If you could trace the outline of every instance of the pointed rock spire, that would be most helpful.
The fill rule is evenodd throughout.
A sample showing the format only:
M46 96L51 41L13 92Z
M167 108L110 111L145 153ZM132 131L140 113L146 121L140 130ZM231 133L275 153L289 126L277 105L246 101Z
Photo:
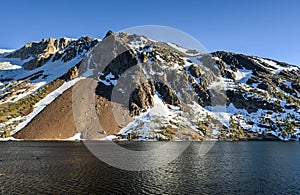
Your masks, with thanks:
M115 34L112 30L109 30L106 34L104 38L104 39L112 35L116 35Z

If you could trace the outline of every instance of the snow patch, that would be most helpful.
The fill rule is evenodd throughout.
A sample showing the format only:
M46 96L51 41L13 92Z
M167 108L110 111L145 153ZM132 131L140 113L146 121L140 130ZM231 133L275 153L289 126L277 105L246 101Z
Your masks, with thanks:
M13 50L7 49L0 49L0 54L9 53L14 52L12 51L16 51L12 49Z
M251 77L252 77L253 70L252 72L252 70L242 69L238 69L237 72L234 72L235 76L235 78L238 82L246 84L247 80Z
M167 42L167 44L178 51L182 52L183 53L188 56L196 56L200 54L199 52L194 53L196 54L191 54L189 51L191 50L182 47L174 43Z
M278 64L275 62L274 61L261 58L256 58L259 60L264 63L268 64L271 67L266 67L270 70L275 74L279 74L280 72L284 70L287 71L294 71L299 70L299 68L295 66L283 66L279 64Z
M13 137L8 137L4 138L0 138L0 142L3 141L23 141L21 139L17 139Z
M179 112L180 108L171 105L169 109L168 106L164 104L159 96L159 94L155 94L153 97L154 102L154 106L141 114L138 116L136 116L134 120L125 127L120 130L118 134L126 135L131 132L136 131L140 137L146 138L147 137L154 137L155 133L160 131L161 126L169 123L170 120L177 121L176 118Z
M9 62L0 62L0 70L11 70L23 68L21 66L12 64Z
M81 133L76 133L75 135L69 138L65 139L67 141L78 141L82 140L81 135Z

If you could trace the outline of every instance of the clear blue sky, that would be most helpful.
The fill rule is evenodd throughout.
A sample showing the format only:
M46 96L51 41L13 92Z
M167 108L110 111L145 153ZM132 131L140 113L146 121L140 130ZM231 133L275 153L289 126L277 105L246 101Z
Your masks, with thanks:
M35 0L2 0L0 4L0 48L17 48L30 41L38 41L43 38L68 36L69 37L78 37L85 35L102 38L109 29L116 31L138 25L164 25L179 29L191 35L197 39L210 51L223 50L267 57L300 65L300 1L296 0L222 0L218 1L208 0L197 0L169 1L157 0L145 1L141 0L137 1L124 0L120 1L106 0L102 1L82 0L55 0L51 1Z

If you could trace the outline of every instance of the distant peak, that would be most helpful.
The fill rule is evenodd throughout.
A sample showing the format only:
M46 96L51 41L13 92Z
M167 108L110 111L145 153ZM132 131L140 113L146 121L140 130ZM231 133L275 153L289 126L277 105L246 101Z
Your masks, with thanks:
M109 30L106 34L104 38L106 38L112 35L116 35L115 34L112 30Z

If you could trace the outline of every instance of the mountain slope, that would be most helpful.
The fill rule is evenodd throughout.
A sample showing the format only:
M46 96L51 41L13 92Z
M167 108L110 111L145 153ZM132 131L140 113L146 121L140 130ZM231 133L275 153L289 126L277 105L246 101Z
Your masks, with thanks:
M16 133L14 137L24 139L64 139L72 136L81 121L72 114L72 90L74 85L80 87L86 77L93 78L95 87L95 109L101 128L91 132L81 131L83 138L99 139L112 134L109 138L162 140L167 139L193 140L212 139L230 140L249 139L266 139L299 140L300 134L300 69L295 66L269 59L220 51L210 54L205 54L183 48L175 44L155 41L142 36L123 33L115 34L110 31L102 41L85 37L76 40L63 38L43 40L39 43L29 43L17 51L0 53L1 97L0 101L1 112L0 116L3 137L11 133Z
M229 99L227 106L233 107L231 121L240 126L244 121L243 130L253 131L261 133L266 132L282 139L299 139L299 117L300 77L300 72L299 67L280 62L273 60L250 56L225 52L217 52L212 54L220 68L225 70L222 75L226 79L233 83L229 88L228 86L226 93Z
M84 56L99 40L83 37L77 40L67 39L69 38L43 40L38 43L28 43L23 47L16 51L4 52L0 55L0 110L1 108L0 118L2 131L8 130L14 133L20 130L46 106L52 102L58 96L75 83L73 80L76 76L76 67L82 60Z

